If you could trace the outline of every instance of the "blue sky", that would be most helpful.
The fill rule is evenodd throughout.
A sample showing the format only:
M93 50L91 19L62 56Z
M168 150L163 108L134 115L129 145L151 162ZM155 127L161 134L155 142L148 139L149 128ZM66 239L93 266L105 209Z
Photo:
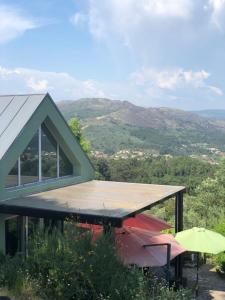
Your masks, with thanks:
M0 88L1 94L30 92L35 93L49 92L55 100L73 100L84 97L102 97L132 101L135 105L147 106L165 106L191 110L214 108L225 108L225 0L86 0L40 0L36 1L24 0L0 0Z

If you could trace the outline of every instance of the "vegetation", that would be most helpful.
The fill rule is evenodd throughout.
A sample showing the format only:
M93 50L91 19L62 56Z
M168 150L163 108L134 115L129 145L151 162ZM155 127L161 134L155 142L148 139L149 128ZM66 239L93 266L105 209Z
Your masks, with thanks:
M159 184L182 185L186 186L189 194L195 193L195 189L203 180L213 176L216 169L216 166L199 160L188 157L180 157L168 158L161 156L159 157L151 157L147 159L140 160L136 159L121 159L99 158L101 159L93 158L92 160L98 173L98 177L106 180L131 182L148 183Z
M215 120L203 118L196 114L179 110L166 108L145 108L134 105L126 101L114 101L107 99L84 99L76 101L64 102L59 103L59 108L67 119L74 118L79 118L83 124L85 136L90 140L93 150L100 151L110 155L124 149L133 150L139 149L143 151L154 151L160 154L167 154L183 156L192 155L206 155L213 158L217 158L224 154L221 151L225 152L225 139L224 135L225 127L224 123Z
M117 122L107 121L101 124L96 123L82 122L85 126L84 132L87 138L89 139L94 150L101 151L109 155L113 154L121 150L126 149L132 150L137 149L141 149L142 151L153 150L160 154L169 154L177 156L200 155L208 155L213 157L213 153L208 149L212 147L219 149L217 150L225 151L224 142L224 133L216 130L212 130L198 129L195 130L186 128L171 129L147 128L125 124L121 124Z
M189 196L185 199L185 225L188 227L196 226L200 226L212 229L225 219L225 161L222 161L220 164L218 169L213 177L203 180L201 184L195 189L195 195Z
M225 276L225 252L221 253L216 256L216 263L218 267L218 270L221 274L222 272ZM225 235L225 221L222 221L216 225L214 229L215 229L215 231L223 235L224 237Z
M145 160L129 159L94 159L94 163L98 172L98 178L109 180L148 183L183 185L188 187L184 203L184 224L185 228L190 228L196 226L204 227L209 229L213 229L225 236L225 225L224 221L225 217L225 160L220 162L219 166L212 165L198 160L185 157L177 157L171 158L160 157L156 158L150 158ZM163 204L151 209L150 213L162 218L167 221L173 224L174 220L174 200L172 199ZM225 273L225 254L222 253L216 256L215 262L221 272Z
M83 135L83 132L81 124L78 118L72 118L68 123L73 133L77 139L84 151L88 153L91 149L89 140Z
M145 278L138 268L134 267L127 268L117 257L111 235L105 235L94 244L91 243L92 238L90 234L78 231L72 222L67 224L64 236L55 229L51 234L45 233L39 233L30 241L29 256L25 259L19 256L0 258L0 287L6 288L19 299L54 300L68 299L93 300L118 299L152 300L171 299L184 300L192 298L187 290L175 292L167 287L164 283L157 280L151 276ZM132 158L128 159L99 158L91 157L96 169L97 179L132 182L179 185L187 186L187 195L185 199L184 221L186 227L203 226L221 233L225 235L225 160L217 166L189 157L167 157L163 156L155 157L150 157L143 159ZM135 148L136 143L142 139L142 147L146 141L163 153L174 151L174 153L185 154L183 143L185 136L181 130L174 144L174 136L168 132L159 134L155 129L141 130L129 127L132 132L132 137L128 134L124 140L124 133L120 134L119 148L124 148L127 143ZM85 152L90 152L90 143L85 137L80 121L75 118L70 120L69 125ZM157 215L172 223L174 219L174 200L171 200L151 210L153 214ZM96 139L100 146L108 139L112 145L118 147L116 125L114 123L107 132L107 126L104 132L108 137L100 140ZM225 257L223 252L216 257L216 262L221 272L225 272ZM190 132L192 141L195 134L195 142L199 141L199 132ZM127 125L123 125L124 132L128 129ZM107 151L111 151L109 146ZM191 152L191 148L186 150Z
M27 259L17 256L12 258L8 257L2 257L1 261L0 276L0 285L5 287L22 300L30 299L69 300L75 299L80 300L127 299L144 300L151 299L155 300L166 299L186 300L190 299L188 291L173 292L164 285L151 279L144 277L141 271L134 267L128 268L119 261L116 254L111 235L105 235L94 244L91 243L91 235L88 233L82 233L76 230L74 224L67 224L64 235L57 231L53 231L51 235L40 233L31 241Z

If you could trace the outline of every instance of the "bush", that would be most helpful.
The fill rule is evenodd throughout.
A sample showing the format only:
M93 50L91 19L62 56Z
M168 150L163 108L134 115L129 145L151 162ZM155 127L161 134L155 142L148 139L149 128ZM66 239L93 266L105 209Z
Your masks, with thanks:
M218 271L224 273L225 275L225 252L221 253L216 256L216 263L218 267ZM215 231L225 236L225 222L221 222L215 227Z
M90 242L92 238L90 234L78 231L73 224L66 225L64 235L55 230L50 234L36 233L34 238L30 243L27 259L17 256L13 258L5 257L1 257L0 280L0 285L7 288L22 299L27 299L70 300L75 299L82 300L129 299L142 300L153 299L157 300L164 299L190 299L183 291L176 293L157 283L157 287L145 278L138 268L133 267L129 268L123 265L117 257L111 235L105 235L94 244Z

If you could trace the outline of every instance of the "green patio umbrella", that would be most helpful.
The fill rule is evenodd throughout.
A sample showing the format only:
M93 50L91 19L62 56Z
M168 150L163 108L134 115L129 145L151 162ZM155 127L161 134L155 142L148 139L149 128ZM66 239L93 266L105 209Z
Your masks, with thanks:
M176 234L175 239L188 251L197 252L197 275L196 279L197 287L196 293L198 296L198 280L199 258L199 252L203 253L216 254L221 253L219 252L225 251L225 237L218 233L202 228L194 227L194 228L182 231Z

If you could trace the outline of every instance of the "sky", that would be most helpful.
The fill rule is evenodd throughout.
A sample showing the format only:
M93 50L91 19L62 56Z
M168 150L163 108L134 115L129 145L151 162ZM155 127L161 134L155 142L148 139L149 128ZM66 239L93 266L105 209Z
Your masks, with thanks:
M215 109L225 109L225 0L42 0L0 0L0 94L27 93L43 93L48 91L56 101L63 100L74 100L87 97L94 97L127 100L137 105L149 107L170 107L188 110Z

